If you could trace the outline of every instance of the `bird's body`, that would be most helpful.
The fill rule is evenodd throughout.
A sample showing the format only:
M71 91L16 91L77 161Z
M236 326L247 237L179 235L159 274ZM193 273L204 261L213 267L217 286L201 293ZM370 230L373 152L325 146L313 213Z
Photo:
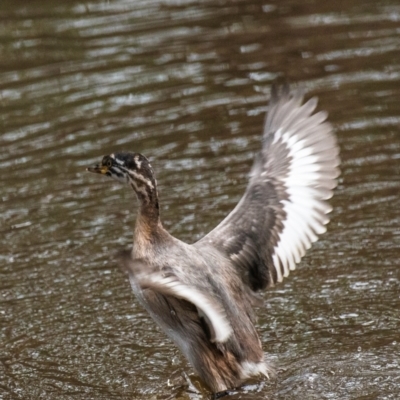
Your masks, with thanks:
M169 235L161 226L160 231L146 243L136 230L134 243L142 243L139 248L135 244L132 252L133 258L143 260L135 263L136 273L131 274L131 285L138 299L157 323L177 345L201 377L215 393L237 386L241 382L253 375L255 371L268 376L269 369L264 360L264 354L255 328L252 307L254 296L243 284L240 275L230 268L229 259L222 253L210 245L203 246L186 244ZM216 309L215 324L206 321L208 308ZM172 284L172 288L175 292L168 292L167 284ZM206 308L203 312L206 316L201 315L200 308ZM139 278L139 285L136 276L143 274L143 278ZM234 326L228 321L238 321Z
M324 232L328 219L326 215L331 209L325 201L331 197L339 171L338 147L324 113L312 114L317 102L313 99L302 105L302 96L290 94L288 88L273 94L264 132L262 149L256 158L245 194L234 210L214 230L194 244L187 244L170 235L161 224L156 181L153 171L146 157L138 153L116 153L104 157L102 163L88 170L105 174L131 185L137 195L140 206L136 224L132 251L121 260L128 271L132 288L140 302L155 321L177 345L202 379L215 394L238 386L249 377L270 374L271 370L265 361L261 343L254 325L253 306L259 301L254 293L283 279L295 266L320 233Z

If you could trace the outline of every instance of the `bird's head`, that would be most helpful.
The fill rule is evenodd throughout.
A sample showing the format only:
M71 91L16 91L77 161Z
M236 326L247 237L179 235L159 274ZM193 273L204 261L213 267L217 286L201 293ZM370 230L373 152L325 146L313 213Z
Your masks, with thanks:
M153 170L147 158L140 153L126 152L119 152L104 156L101 162L92 167L87 168L88 171L108 176L120 182L130 184L140 199L141 199L146 203L150 201L156 191L156 182Z

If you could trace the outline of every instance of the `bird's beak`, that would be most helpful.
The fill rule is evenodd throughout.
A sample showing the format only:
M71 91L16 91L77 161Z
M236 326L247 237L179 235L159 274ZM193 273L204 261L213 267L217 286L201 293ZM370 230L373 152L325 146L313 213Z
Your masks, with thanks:
M90 172L102 174L106 174L108 171L108 167L102 165L96 164L95 166L89 167L85 169Z

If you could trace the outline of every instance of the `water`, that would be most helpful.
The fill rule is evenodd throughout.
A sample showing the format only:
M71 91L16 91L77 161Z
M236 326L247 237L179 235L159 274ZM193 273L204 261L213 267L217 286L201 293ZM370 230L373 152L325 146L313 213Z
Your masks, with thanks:
M355 0L344 3L284 0L271 3L256 0L216 1L70 1L14 2L3 0L0 5L0 150L0 399L207 399L207 392L176 348L165 337L136 303L125 276L117 269L113 254L130 245L137 204L130 189L86 173L84 168L110 152L122 149L144 152L150 159L158 177L164 225L176 236L191 243L201 237L232 209L245 189L247 173L257 148L272 79L283 75L320 99L320 109L328 110L341 146L342 171L329 229L287 280L264 294L265 306L257 310L264 348L277 369L277 378L235 394L231 399L398 399L400 395L400 190L400 116L400 8L396 0L370 2ZM202 393L194 396L181 385L184 371Z

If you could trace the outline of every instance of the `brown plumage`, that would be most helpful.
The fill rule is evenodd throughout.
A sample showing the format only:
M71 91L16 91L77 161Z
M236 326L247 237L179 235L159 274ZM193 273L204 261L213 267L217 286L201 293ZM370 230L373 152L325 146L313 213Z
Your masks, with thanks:
M278 90L274 87L263 135L261 152L256 157L245 194L232 212L211 232L194 244L186 244L170 235L161 224L156 182L153 171L146 157L138 153L122 152L105 156L100 164L87 170L107 175L132 186L138 198L140 206L134 233L133 249L121 257L121 262L129 274L131 285L138 299L155 321L177 345L202 379L214 393L237 387L249 377L260 375L269 376L271 369L265 361L261 343L254 325L253 306L258 299L254 293L282 280L296 265L329 221L326 215L332 210L326 202L332 195L339 172L339 151L330 124L325 122L326 113L321 112L313 114L317 101L312 99L305 103L299 93L292 94L286 86Z

